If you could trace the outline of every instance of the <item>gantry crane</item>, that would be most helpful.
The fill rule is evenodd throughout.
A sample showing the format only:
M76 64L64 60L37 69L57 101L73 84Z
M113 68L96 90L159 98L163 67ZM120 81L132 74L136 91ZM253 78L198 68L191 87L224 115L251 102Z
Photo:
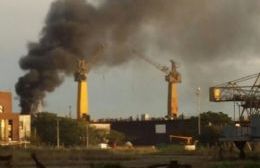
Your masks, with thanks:
M242 107L242 110L239 110L239 118L241 119L247 116L249 119L252 115L256 114L260 114L260 73L256 73L258 74L255 74L244 77L231 81L218 85L211 87L210 88L210 101L215 102L235 102L240 106L238 107Z
M244 146L245 148L246 142L250 147L250 142L260 142L260 136L259 131L260 127L259 123L260 119L259 115L260 113L260 73L247 76L212 87L210 87L210 101L215 102L232 102L236 103L239 107L239 121L236 121L233 127L229 125L223 128L223 132L219 140L223 142L234 142L236 146L240 151L239 157L243 159L245 158ZM241 110L240 106L242 108L242 112Z
M148 63L152 65L156 68L161 71L166 75L165 78L165 79L168 83L168 102L167 100L168 106L168 112L167 117L171 118L176 119L178 114L178 104L177 87L177 83L181 83L181 77L180 73L175 69L177 69L176 64L173 60L170 60L171 64L171 68L159 64L151 60L147 57L138 53L135 51L132 52L144 60Z

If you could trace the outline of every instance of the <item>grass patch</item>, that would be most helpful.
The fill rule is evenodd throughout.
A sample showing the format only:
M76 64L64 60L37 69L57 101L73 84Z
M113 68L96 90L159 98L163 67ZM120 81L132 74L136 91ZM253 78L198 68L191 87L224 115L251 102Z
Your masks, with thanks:
M35 153L40 159L44 161L53 160L59 161L62 160L69 160L73 161L78 160L86 160L84 161L93 160L116 160L114 161L121 160L131 160L136 158L136 155L129 153L122 153L116 152L112 150L90 149L85 149L75 148L69 149L43 148L29 148L25 149L19 148L0 148L0 155L4 155L13 154L13 160L17 162L18 161L31 161L31 153Z
M195 154L199 151L195 150L197 151L187 151L184 149L184 145L179 145L176 144L172 145L158 145L157 147L158 151L157 154L185 154L183 155L188 154Z
M154 146L141 146L139 147L130 148L124 147L117 147L114 149L110 149L110 151L111 151L118 154L123 154L139 156L138 155L150 154L158 152L157 148Z

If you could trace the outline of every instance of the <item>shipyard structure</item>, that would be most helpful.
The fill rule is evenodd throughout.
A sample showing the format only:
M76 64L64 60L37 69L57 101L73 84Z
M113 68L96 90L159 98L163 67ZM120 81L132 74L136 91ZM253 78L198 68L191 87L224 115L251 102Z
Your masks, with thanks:
M126 137L129 140L135 145L152 145L165 144L169 144L173 142L173 136L180 139L182 138L185 144L185 139L193 137L193 138L197 136L197 121L192 119L179 119L173 120L159 119L153 120L115 120L107 121L91 122L91 125L97 129L101 129L109 131L114 130L123 133Z

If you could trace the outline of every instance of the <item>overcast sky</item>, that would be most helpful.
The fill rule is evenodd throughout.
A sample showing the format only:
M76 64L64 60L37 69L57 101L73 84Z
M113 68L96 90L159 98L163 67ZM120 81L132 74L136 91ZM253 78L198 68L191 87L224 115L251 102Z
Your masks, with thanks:
M121 117L135 116L145 113L158 117L167 115L167 83L165 82L163 73L146 63L135 59L127 63L112 68L104 67L91 71L88 77L89 89L89 94L90 114L92 118ZM0 86L0 90L7 91L11 91L13 96L13 107L16 112L20 112L19 102L15 99L16 95L14 87L19 77L25 73L19 67L19 59L27 53L27 43L31 41L37 41L44 23L46 15L53 0L0 0L0 54L1 58L0 67L0 73L1 79ZM197 87L201 86L202 98L201 109L204 111L212 110L225 112L231 116L232 114L232 104L225 103L217 104L208 102L208 87L234 79L259 72L260 59L255 49L249 50L250 46L245 50L240 50L235 52L240 57L233 57L229 59L221 60L221 58L207 66L203 66L195 60L197 66L190 66L194 64L176 55L168 52L164 53L155 53L149 57L162 64L170 66L169 59L177 60L180 65L179 71L182 75L183 82L178 85L179 103L180 113L184 113L184 115L197 115L197 100L195 94ZM53 92L47 95L44 111L55 112L61 115L68 115L70 105L72 108L72 116L76 116L76 84L72 77L67 77L62 85ZM258 28L260 22L259 15L255 13L254 18L255 27ZM259 44L259 30L255 32L255 43ZM165 57L156 57L156 54L165 54ZM249 37L253 38L251 33Z

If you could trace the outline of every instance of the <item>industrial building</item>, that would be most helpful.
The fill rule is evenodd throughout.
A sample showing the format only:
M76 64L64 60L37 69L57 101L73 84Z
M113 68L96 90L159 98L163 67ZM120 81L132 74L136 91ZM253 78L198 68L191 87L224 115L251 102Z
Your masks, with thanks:
M195 120L188 119L172 120L168 120L163 119L159 120L138 120L132 121L122 120L97 123L90 123L97 126L100 125L104 127L105 124L107 128L123 133L127 138L129 140L135 145L150 145L167 144L172 143L170 137L172 135L178 136L195 137L197 134L197 121Z
M12 96L10 92L4 92L0 91L0 144L13 143L25 141L29 139L31 132L31 116L29 115L21 115L18 113L13 113L12 106Z

